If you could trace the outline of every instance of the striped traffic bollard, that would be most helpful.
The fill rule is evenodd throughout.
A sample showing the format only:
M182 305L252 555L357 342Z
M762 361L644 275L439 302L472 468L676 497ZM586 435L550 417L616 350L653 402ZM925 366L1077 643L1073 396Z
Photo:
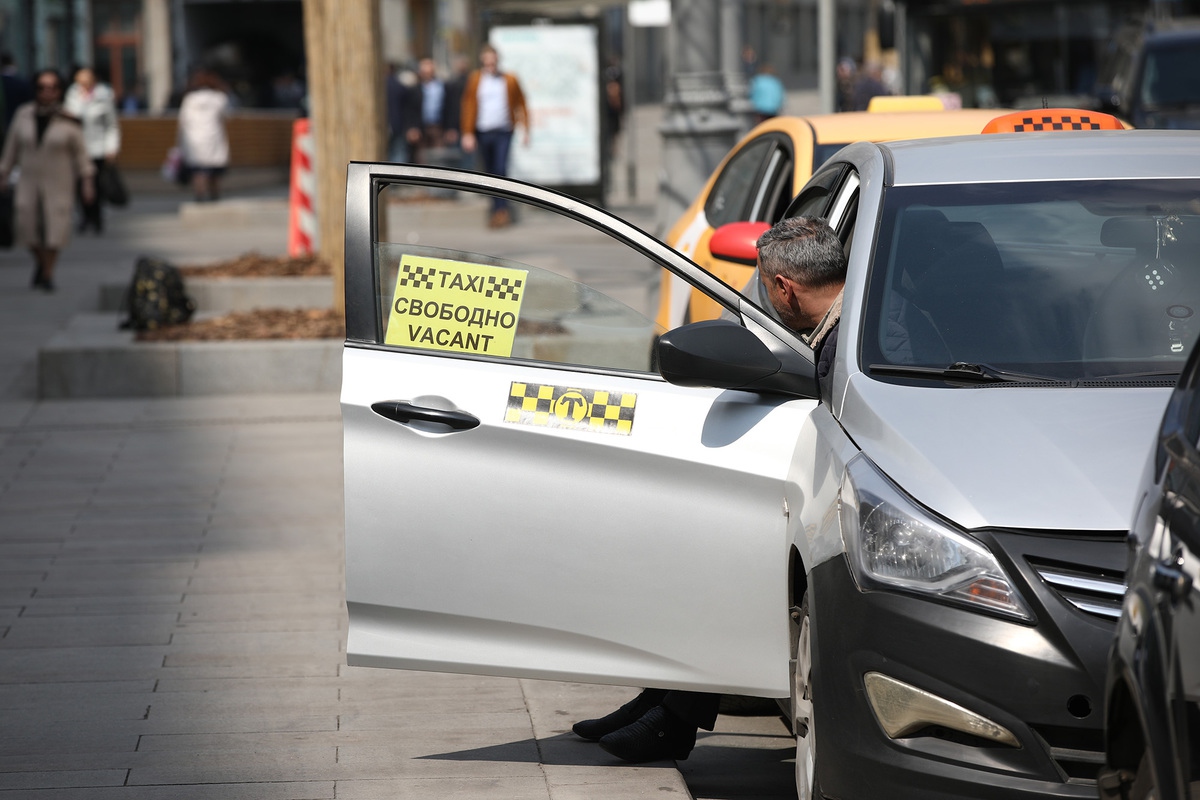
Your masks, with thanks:
M290 177L288 251L290 257L311 254L314 250L317 228L317 221L314 207L316 188L316 183L313 165L313 139L310 129L310 119L302 118L295 121L293 128L293 142Z

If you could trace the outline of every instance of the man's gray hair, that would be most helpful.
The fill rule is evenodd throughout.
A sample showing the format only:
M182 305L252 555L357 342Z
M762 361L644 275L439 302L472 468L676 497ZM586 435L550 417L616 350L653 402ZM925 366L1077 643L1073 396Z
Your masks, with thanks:
M781 274L802 285L817 288L844 281L847 267L844 249L837 235L823 218L801 216L782 220L760 236L757 242L759 254L759 271L767 280Z

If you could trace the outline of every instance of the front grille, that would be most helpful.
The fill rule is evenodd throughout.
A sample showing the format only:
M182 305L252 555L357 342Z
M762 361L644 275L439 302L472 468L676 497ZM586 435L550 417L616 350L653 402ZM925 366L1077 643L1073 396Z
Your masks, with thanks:
M1122 603L1126 588L1124 573L1080 564L1065 565L1053 562L1030 559L1029 563L1046 584L1062 599L1084 613L1115 622L1120 617Z
M1033 730L1043 741L1067 783L1079 785L1094 785L1099 771L1105 762L1103 735L1100 731L1092 731L1044 726L1033 726Z

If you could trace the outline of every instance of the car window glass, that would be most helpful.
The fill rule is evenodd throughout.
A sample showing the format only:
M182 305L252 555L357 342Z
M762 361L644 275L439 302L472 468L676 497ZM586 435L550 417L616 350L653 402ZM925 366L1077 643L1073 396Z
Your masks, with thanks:
M768 136L752 142L744 147L730 159L715 182L705 207L705 214L710 226L715 228L728 223L747 220L751 201L758 188L758 180L765 162L776 147L774 138Z
M857 200L860 183L860 178L856 172L848 172L839 189L836 199L829 208L826 214L828 220L831 224L840 229L848 213L852 213L851 206Z
M788 206L783 216L789 217L802 216L824 216L831 194L839 184L846 169L845 164L835 164L828 166L817 173L811 178L796 197Z
M497 230L487 226L489 198L478 194L415 200L397 187L384 187L377 197L377 229L374 246L379 345L436 353L507 359L521 359L575 367L651 372L651 343L661 331L652 320L651 277L659 267L618 240L574 219L510 200L507 209L515 224Z
M1196 77L1200 70L1200 52L1192 42L1184 46L1165 46L1146 51L1141 88L1141 103L1148 109L1177 109L1200 104L1200 81Z
M763 214L761 220L773 224L783 218L784 213L794 194L792 182L793 167L791 158L787 158L773 179L766 195Z
M783 149L777 147L771 154L756 192L748 216L748 221L761 221L774 222L770 217L770 212L774 207L777 200L777 195L781 187L780 177L790 172L791 168L790 162Z
M872 267L870 301L863 341L863 362L942 367L960 361L1067 379L1101 379L1116 376L1178 372L1200 331L1200 180L1139 180L1131 181L900 187L888 190Z
M813 151L813 168L814 172L826 163L832 157L850 143L829 143L825 144L814 144Z
M852 247L853 237L859 206L858 192L855 191L837 228L838 235L843 244L847 259L849 259Z

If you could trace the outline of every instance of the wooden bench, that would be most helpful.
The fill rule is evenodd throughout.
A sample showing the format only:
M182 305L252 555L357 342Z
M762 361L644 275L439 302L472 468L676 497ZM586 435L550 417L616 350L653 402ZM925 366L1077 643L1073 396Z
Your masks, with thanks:
M292 128L296 117L288 112L245 111L233 114L227 121L227 130L230 141L230 167L286 167L290 164L292 145ZM127 170L156 170L160 168L169 149L177 142L177 119L174 113L161 115L124 115L120 118L122 145L118 160L118 165Z

